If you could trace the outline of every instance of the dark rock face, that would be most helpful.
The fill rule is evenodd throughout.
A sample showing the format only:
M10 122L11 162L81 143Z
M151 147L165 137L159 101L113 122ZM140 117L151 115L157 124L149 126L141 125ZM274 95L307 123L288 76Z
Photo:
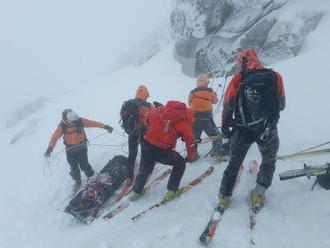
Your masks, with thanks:
M193 76L203 73L215 71L220 71L219 75L223 76L227 72L235 72L235 60L238 52L245 48L255 48L258 52L262 60L266 63L271 63L297 55L304 43L306 37L317 25L324 13L323 11L299 10L291 14L294 16L290 19L282 17L281 13L286 9L287 3L291 0L180 0L176 0L175 4L171 17L171 31L176 43L175 48L175 57L182 65L182 70L186 75Z

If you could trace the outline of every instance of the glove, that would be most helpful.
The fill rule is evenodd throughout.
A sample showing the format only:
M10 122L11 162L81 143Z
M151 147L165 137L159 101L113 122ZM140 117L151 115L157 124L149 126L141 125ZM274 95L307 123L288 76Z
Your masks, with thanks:
M260 140L263 140L261 141L266 142L270 140L273 136L275 132L275 129L270 125L268 125L264 131L260 136Z
M192 163L198 160L200 157L197 153L195 156L190 158L188 155L185 159L186 164L187 163Z
M232 133L229 128L230 127L223 127L225 126L221 127L222 138L223 137L225 139L229 139Z
M45 153L44 152L44 157L47 158L49 158L51 155L51 153L53 149L52 147L48 147Z
M112 133L113 132L113 128L111 126L107 125L105 125L104 128L105 129L110 133Z
M190 147L187 152L188 152L187 157L186 156L185 161L191 163L199 159L199 156L197 152L197 148L195 147Z

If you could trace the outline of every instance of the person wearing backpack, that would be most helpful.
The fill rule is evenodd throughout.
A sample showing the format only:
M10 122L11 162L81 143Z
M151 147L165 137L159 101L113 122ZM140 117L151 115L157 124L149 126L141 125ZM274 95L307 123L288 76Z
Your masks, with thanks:
M112 133L113 129L111 126L98 122L79 117L77 113L70 109L67 109L62 112L62 119L60 123L57 127L51 138L47 149L45 153L44 152L44 157L49 158L58 140L63 136L65 147L67 160L70 166L70 174L72 178L75 182L73 188L73 192L77 192L81 186L81 174L80 170L82 170L88 178L92 177L94 175L94 171L90 164L88 160L87 137L84 128L88 128L93 127L102 128L106 129L109 133Z
M209 136L215 136L220 135L220 133L214 122L213 117L213 104L217 104L219 100L218 99L216 93L212 89L208 87L209 83L209 76L203 74L198 77L196 84L198 86L190 92L188 100L189 107L194 111L195 118L195 122L193 124L193 129L194 135L196 140L199 140L203 131ZM210 154L213 159L217 161L224 161L224 154L222 142L220 138L212 141L212 150Z
M134 171L135 163L138 151L138 146L141 141L144 134L147 126L146 121L148 114L154 110L153 105L146 100L149 98L149 92L146 86L140 85L136 91L135 98L124 102L121 108L120 114L122 123L122 127L128 136L128 148L129 152L128 157L128 183L132 183L134 178Z
M224 172L219 192L219 207L224 209L229 205L231 196L239 169L252 143L257 143L262 159L258 174L255 188L250 193L250 197L252 208L260 210L264 203L265 195L266 190L270 187L275 169L276 156L279 146L279 140L277 130L277 124L280 116L279 112L285 109L285 94L282 77L279 73L264 67L258 58L257 53L252 49L247 49L240 52L237 63L241 66L241 71L234 76L229 85L226 91L223 105L221 130L224 137L230 137L230 157L228 165Z
M137 200L142 196L144 187L155 166L156 162L173 166L172 171L167 186L168 191L165 197L165 200L172 200L175 196L186 167L186 162L192 162L196 160L197 154L193 132L191 126L194 120L193 112L187 108L186 104L178 101L169 101L165 106L157 108L157 110L151 113L147 118L148 126L147 131L142 142L141 153L140 169L134 184L132 194L129 196L131 201ZM185 160L179 153L174 150L178 138L182 137L187 147L187 156Z

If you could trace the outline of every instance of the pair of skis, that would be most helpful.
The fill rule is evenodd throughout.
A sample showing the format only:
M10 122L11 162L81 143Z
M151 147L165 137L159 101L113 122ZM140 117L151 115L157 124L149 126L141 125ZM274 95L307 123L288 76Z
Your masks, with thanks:
M214 166L211 166L203 173L191 182L178 190L179 194L178 197L179 197L183 194L189 191L195 186L200 184L204 179L212 174L214 170ZM170 202L177 198L177 197L167 201L166 200L162 200L143 211L131 218L132 221L135 222L142 218L144 216L149 212L153 210L161 207L168 204ZM131 205L131 201L125 201L114 209L110 211L110 212L103 216L104 219L110 219L127 208ZM149 189L155 186L155 185L156 184L152 183L149 185ZM163 179L168 175L161 175L161 180ZM161 181L157 180L157 184ZM145 189L148 190L148 187Z
M226 210L225 208L222 208L218 206L214 210L209 221L201 234L199 238L199 240L201 244L206 246L207 245L211 242L215 235L217 230ZM251 244L255 244L254 237L254 229L256 225L256 215L257 213L253 210L251 206L249 208L249 216L250 238L250 242ZM249 186L250 190L252 189L251 182L254 177L256 177L256 175L258 171L258 165L257 161L253 160L249 165ZM243 171L243 166L241 166L238 176L236 180L236 186L239 182L239 180Z

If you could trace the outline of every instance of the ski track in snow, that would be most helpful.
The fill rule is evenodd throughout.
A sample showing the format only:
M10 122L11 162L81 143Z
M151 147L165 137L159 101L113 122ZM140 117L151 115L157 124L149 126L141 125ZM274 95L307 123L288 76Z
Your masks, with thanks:
M151 94L151 101L156 100L164 103L171 98L186 101L189 92L194 86L194 80L181 75L180 66L172 57L172 46L152 59L142 67L129 67L91 85L82 87L67 95L48 103L46 108L38 109L38 115L42 120L38 125L38 131L11 145L2 146L3 175L1 181L0 194L2 198L0 206L0 247L7 248L92 248L163 248L200 247L198 238L206 223L217 200L218 190L225 164L215 164L215 172L201 184L179 199L159 209L152 211L136 223L131 223L130 218L162 198L166 191L166 180L150 191L145 197L111 220L105 222L101 217L89 226L82 225L60 210L66 206L72 182L68 174L68 167L63 153L58 155L60 162L51 169L51 177L45 177L42 170L43 162L42 154L52 133L59 121L62 109L69 105L82 116L102 121L113 126L116 132L110 135L106 134L92 143L115 145L126 143L126 139L118 134L122 132L118 124L121 103L134 95L136 88L141 81L148 86ZM330 199L328 190L310 191L313 181L303 178L280 182L278 175L281 171L302 167L303 162L318 163L328 161L328 155L310 158L277 162L277 167L272 186L268 192L266 206L258 216L255 234L256 247L270 248L286 247L295 248L314 247L323 248L330 247L329 209ZM325 109L329 106L328 58L330 54L330 46L272 66L283 75L287 97L287 107L281 116L279 127L281 142L279 155L299 150L328 140L329 118ZM227 212L210 247L240 248L249 246L249 238L247 197L248 191L245 170L240 183L235 191L231 208ZM91 146L89 150L90 161L96 170L102 168L110 158L117 154L125 154L126 147L101 147ZM188 166L181 185L186 184L208 167L211 162L209 158L203 158L198 162ZM256 146L252 146L244 163L247 164L252 159L260 159ZM16 131L10 130L1 134L1 140L10 141ZM104 130L88 129L86 134L91 138L100 134ZM203 156L210 148L209 144L200 146L200 152ZM59 142L54 152L62 151L63 145ZM168 168L159 164L156 170ZM178 150L184 150L183 146L179 144ZM217 115L216 122L220 122Z

